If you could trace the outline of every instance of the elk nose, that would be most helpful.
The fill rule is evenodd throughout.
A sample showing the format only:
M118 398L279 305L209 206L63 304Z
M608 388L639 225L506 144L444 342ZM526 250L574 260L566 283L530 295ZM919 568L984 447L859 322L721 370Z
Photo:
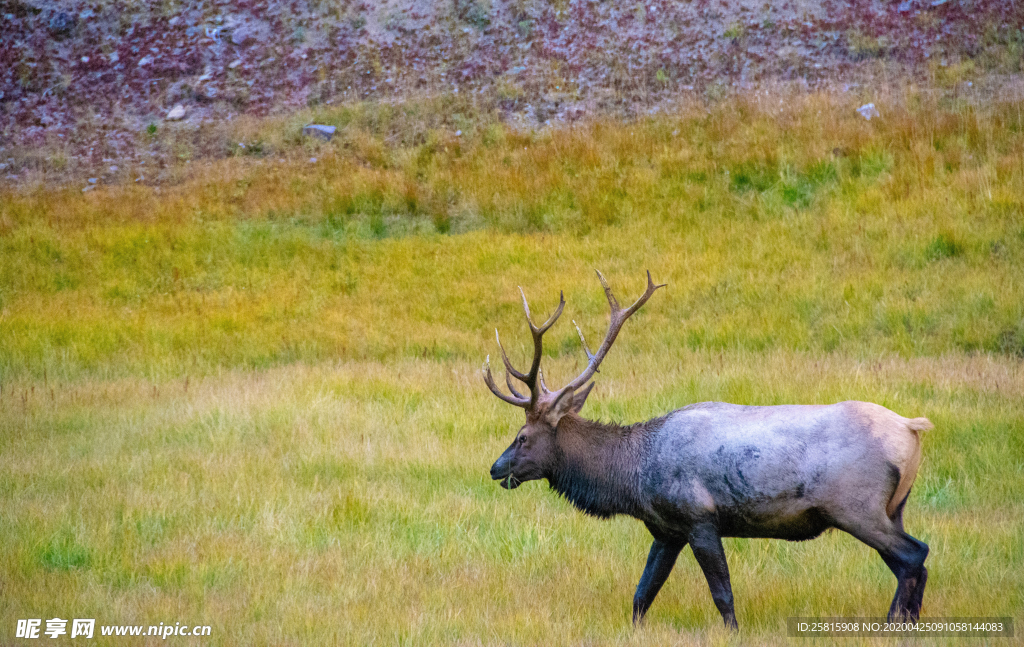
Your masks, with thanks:
M500 465L500 460L494 463L491 468L490 473L492 480L498 480L508 475L505 473Z
M510 474L509 465L509 461L507 457L503 455L492 465L490 472L491 478L494 480L500 480L505 478Z

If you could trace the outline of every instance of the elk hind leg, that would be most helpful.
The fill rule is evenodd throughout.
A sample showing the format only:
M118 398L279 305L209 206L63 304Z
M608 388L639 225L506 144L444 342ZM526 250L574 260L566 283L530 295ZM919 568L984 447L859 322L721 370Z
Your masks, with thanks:
M922 565L920 574L917 585L911 593L907 606L910 612L913 617L918 617L923 598L928 573L927 568ZM903 512L910 493L909 490L907 494L890 517L894 525L900 532L904 532ZM928 550L926 544L924 549Z
M894 620L916 622L919 616L927 577L927 570L923 565L930 548L924 543L902 531L896 547L885 552L879 551L883 559L898 579L897 589L888 614L889 621Z
M897 588L888 615L888 621L907 621L916 622L919 617L927 575L924 563L929 551L928 545L902 531L901 517L898 521L887 517L882 521L865 525L859 524L842 524L840 527L879 552L883 560L897 578Z

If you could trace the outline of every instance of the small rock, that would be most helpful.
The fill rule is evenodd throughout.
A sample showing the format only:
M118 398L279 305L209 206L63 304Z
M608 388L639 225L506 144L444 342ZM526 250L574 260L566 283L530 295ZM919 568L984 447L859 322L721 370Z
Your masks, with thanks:
M870 120L874 117L881 117L879 112L873 103L869 103L863 105L856 111L867 120Z
M82 63L88 63L90 59L88 56L82 56L80 60L81 60Z
M108 58L111 63L115 63L119 61L119 56L117 52L112 52L109 56Z
M95 184L98 182L98 178L88 178L88 180L87 180L89 184Z
M180 104L178 104L171 109L166 116L166 120L171 121L175 121L183 119L186 115L186 110L184 106Z
M242 24L234 28L232 32L231 39L232 43L238 46L244 45L253 38L252 29L246 25Z
M87 186L82 189L82 193L86 193L96 188L94 187L96 186L91 185Z
M73 16L64 12L59 12L51 18L48 24L48 30L51 36L57 40L61 40L72 35L77 23L77 19Z
M304 127L301 133L305 136L310 136L315 137L324 141L330 141L333 137L336 131L336 127L334 126L312 124Z
M460 137L462 135L462 131L461 130L457 130L455 134L456 137Z
M242 63L241 59L237 59L228 64L228 68L231 69L237 68L238 66L242 64Z
M152 56L147 55L138 61L138 67L144 67L150 64L153 60Z
M109 167L109 172L112 173L116 173L119 169L119 167L115 165L113 165Z
M309 163L315 163L317 162L317 158L316 157L312 157L309 159Z

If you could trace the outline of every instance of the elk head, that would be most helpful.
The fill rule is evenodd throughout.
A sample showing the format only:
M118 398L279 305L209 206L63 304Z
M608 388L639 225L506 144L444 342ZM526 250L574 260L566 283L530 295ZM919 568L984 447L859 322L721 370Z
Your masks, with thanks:
M484 380L494 395L508 403L524 409L526 413L526 424L520 429L512 443L492 466L491 475L494 480L500 480L503 487L513 489L527 481L550 477L558 459L556 436L559 423L568 414L578 414L593 386L593 382L587 383L595 374L626 320L650 299L655 290L665 285L655 285L647 271L647 287L643 295L628 308L622 309L603 276L598 270L597 275L602 285L611 308L610 324L605 338L595 354L591 352L578 325L575 325L589 362L583 372L566 386L553 392L546 387L540 367L543 335L558 319L565 306L564 296L560 293L560 302L554 314L538 328L533 322L525 295L520 287L524 309L534 342L534 352L530 370L524 374L512 366L496 332L496 336L506 371L506 382L510 394L503 393L493 379L488 361L484 369ZM513 384L512 377L528 387L528 394L519 392Z

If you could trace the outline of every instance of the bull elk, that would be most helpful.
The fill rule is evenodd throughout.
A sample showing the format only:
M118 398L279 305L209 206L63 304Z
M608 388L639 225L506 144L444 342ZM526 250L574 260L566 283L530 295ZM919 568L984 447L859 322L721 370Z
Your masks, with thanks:
M693 404L651 420L627 426L590 421L579 415L594 383L590 382L627 319L648 301L657 289L648 272L646 292L628 308L621 308L603 276L597 272L612 311L608 331L596 353L592 353L576 326L589 363L578 377L554 393L546 387L541 369L542 337L560 316L566 303L563 295L554 314L540 326L534 325L524 293L523 305L533 340L533 362L525 374L514 368L498 338L509 394L496 385L487 362L484 371L485 383L498 398L525 410L526 420L512 443L491 467L491 477L510 490L528 481L542 479L584 513L602 518L624 513L644 522L654 540L633 600L633 622L640 623L670 573L682 548L690 545L727 627L737 628L729 574L721 537L779 538L794 541L812 539L831 527L846 531L877 551L898 580L888 619L917 621L928 574L924 564L929 546L903 531L903 510L921 460L921 432L933 427L926 418L907 419L877 404L852 401L829 405L745 406L715 402ZM517 390L512 377L525 385L524 393Z

